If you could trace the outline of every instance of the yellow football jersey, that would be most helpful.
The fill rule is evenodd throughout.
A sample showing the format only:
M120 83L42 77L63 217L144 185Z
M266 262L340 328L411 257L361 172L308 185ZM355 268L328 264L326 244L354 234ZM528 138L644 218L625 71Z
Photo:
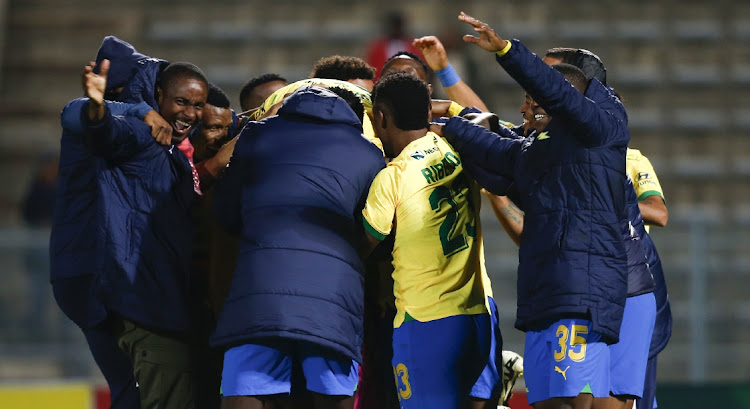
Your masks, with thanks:
M352 92L359 97L365 109L366 114L363 119L363 133L365 137L382 151L383 150L382 143L375 135L371 120L372 118L372 102L370 92L363 88L349 82L339 80L331 79L310 78L301 80L288 85L279 89L269 96L266 100L251 116L251 120L256 120L260 117L275 104L283 100L286 95L295 91L305 85L322 85L326 87L340 87Z
M631 178L639 201L644 199L650 196L657 195L666 201L664 197L663 192L653 167L648 158L641 154L640 150L628 148L626 160L626 172ZM647 233L650 226L645 225Z
M372 183L363 213L364 226L370 234L381 240L395 227L396 233L393 254L393 274L397 313L393 327L399 327L408 315L415 320L424 322L452 316L486 313L484 283L486 275L484 268L479 210L480 200L479 187L464 173L460 157L445 140L431 132L412 142L378 174Z

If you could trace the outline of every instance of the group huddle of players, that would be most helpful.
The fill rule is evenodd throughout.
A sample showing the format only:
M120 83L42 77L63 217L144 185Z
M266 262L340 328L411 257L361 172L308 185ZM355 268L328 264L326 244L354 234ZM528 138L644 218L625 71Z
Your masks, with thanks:
M137 53L129 43L108 36L81 76L85 97L71 101L63 110L59 185L51 243L53 292L60 307L81 328L110 387L112 408L447 408L493 408L506 403L517 375L524 374L528 399L535 408L607 408L655 408L656 356L669 340L671 318L661 265L645 224L666 225L667 213L660 185L648 160L629 146L626 110L606 80L606 70L597 56L583 49L555 48L541 60L517 40L505 41L486 24L461 12L458 18L478 34L463 39L493 53L500 66L526 91L519 127L498 119L452 68L440 40L430 35L413 41L424 57L401 51L376 70L357 57L331 56L318 61L309 78L292 83L273 73L251 79L240 92L242 112L232 111L228 97L192 63L169 62ZM519 248L517 328L527 333L523 357L503 350L497 310L486 269L479 210L484 192L500 223ZM434 70L450 100L431 100L430 76Z

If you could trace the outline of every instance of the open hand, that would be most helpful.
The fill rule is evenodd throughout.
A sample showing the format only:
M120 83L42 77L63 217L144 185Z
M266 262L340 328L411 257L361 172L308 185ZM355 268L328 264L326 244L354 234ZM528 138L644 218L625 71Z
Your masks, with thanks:
M438 71L446 68L450 64L444 46L436 36L426 36L413 40L413 46L419 48L423 55L428 66L434 71Z
M106 85L107 74L110 66L110 60L104 59L101 63L100 70L100 74L95 74L93 71L96 66L95 62L91 62L85 67L81 77L82 86L85 96L89 98L89 104L88 115L90 120L99 120L103 117L105 112L104 101L104 96Z
M96 66L95 62L90 62L84 69L81 78L84 95L96 103L101 104L103 103L107 76L110 65L110 61L105 59L101 63L100 70L100 74L95 74L93 71Z
M477 19L462 12L458 15L458 19L474 27L474 31L478 33L479 37L468 35L463 35L463 40L466 42L475 44L487 51L494 52L502 51L507 45L507 41L498 36L492 28L488 24L484 23Z

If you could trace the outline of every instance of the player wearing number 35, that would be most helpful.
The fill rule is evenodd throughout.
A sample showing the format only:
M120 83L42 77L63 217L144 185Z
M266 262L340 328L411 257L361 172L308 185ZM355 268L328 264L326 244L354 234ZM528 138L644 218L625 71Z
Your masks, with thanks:
M382 77L373 90L373 125L387 156L394 159L375 177L363 211L363 220L371 247L395 230L395 242L393 250L394 290L397 313L394 321L393 344L393 362L401 408L439 408L454 409L465 405L472 387L486 363L490 344L490 320L485 304L485 296L482 285L483 259L479 221L479 193L475 182L469 179L463 169L462 160L449 144L436 134L429 132L430 102L428 85L413 75L401 72Z
M627 293L627 258L623 237L628 225L625 205L626 149L629 138L625 108L609 89L596 80L588 82L579 68L565 64L550 67L516 40L506 41L487 25L462 13L458 19L472 26L479 37L465 36L464 40L491 52L502 67L551 118L545 129L531 129L524 139L505 138L458 118L449 119L442 133L460 154L468 171L494 194L505 195L506 191L493 190L493 179L512 180L518 192L519 206L525 213L519 253L517 328L526 332L525 369L529 402L540 408L579 407L601 407L609 398L609 343L617 342Z

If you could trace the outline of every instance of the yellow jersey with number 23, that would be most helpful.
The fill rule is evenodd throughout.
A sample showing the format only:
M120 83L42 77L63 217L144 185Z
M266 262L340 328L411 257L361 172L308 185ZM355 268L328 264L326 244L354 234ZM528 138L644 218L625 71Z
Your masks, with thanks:
M425 322L452 316L487 313L482 280L485 275L479 215L480 196L478 186L464 173L460 157L445 140L430 131L423 137L413 141L377 175L372 184L363 212L363 221L366 229L373 237L382 240L395 228L395 242L393 252L394 278L394 292L397 311L393 326L397 329L407 318Z

